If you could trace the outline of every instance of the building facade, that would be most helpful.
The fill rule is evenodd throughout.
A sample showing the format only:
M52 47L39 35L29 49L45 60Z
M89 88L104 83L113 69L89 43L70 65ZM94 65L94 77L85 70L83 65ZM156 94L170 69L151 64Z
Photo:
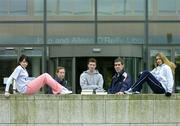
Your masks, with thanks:
M174 88L177 93L180 89L180 35L180 0L0 0L0 77L1 85L3 82L3 77L9 76L17 64L18 57L22 54L27 54L30 58L30 63L28 69L30 76L37 76L44 72L49 72L53 77L57 66L64 66L66 69L66 79L68 80L68 84L72 87L73 92L78 93L80 92L79 77L82 72L87 69L87 59L94 56L98 62L97 68L103 75L105 81L104 88L107 89L111 81L111 78L114 70L113 65L113 60L119 56L125 58L125 68L131 75L135 81L139 72L145 69L152 69L153 67L154 57L157 52L163 52L172 61L176 63L177 67L175 75L175 86Z

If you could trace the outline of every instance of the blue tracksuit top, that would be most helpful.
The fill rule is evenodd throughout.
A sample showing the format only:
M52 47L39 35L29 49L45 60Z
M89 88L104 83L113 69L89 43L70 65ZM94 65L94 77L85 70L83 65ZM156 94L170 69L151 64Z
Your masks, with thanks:
M121 73L114 73L116 74L112 77L112 81L110 86L108 90L109 95L110 94L114 94L118 92L123 92L127 90L131 87L131 79L130 75L123 70Z

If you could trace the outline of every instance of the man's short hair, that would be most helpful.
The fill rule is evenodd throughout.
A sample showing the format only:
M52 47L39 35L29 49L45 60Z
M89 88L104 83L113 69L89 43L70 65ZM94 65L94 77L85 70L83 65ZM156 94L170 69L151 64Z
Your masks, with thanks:
M88 64L91 62L97 63L96 59L95 58L91 58L88 60Z
M65 71L65 68L61 66L60 66L56 68L56 73L60 72L59 71L59 70L64 69Z
M121 62L122 65L124 65L124 60L120 57L119 57L114 60L114 64L116 62Z

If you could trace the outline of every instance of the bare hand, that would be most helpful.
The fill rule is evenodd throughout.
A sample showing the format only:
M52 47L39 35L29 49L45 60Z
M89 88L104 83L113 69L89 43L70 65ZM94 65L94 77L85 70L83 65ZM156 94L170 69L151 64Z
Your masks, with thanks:
M125 93L123 92L118 92L115 94L122 95Z

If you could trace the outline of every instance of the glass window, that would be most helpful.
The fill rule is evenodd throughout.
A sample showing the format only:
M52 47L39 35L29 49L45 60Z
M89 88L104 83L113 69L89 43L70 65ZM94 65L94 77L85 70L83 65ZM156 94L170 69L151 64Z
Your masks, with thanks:
M125 12L126 15L135 16L143 16L145 11L145 0L132 0L134 1L130 0L124 0Z
M180 24L178 23L150 23L149 26L149 43L158 44L176 43L180 43Z
M10 15L27 15L27 1L25 0L11 0L10 3Z
M176 5L177 3L176 7L177 6L178 15L180 15L180 0L177 0Z
M26 24L28 23L22 24L24 23L18 24L13 24L15 23L9 24L11 23L6 24L2 23L4 24L0 24L0 44L43 44L43 38L42 40L43 36L42 38L43 32L43 24Z
M48 24L47 29L49 30L47 31L48 37L48 44L87 44L94 43L94 24L88 23L56 23L54 24Z
M60 1L59 4L59 11L60 15L72 15L73 13L73 8L72 10L73 6L72 2L73 4L72 0L58 0Z
M168 14L173 14L174 13L175 15L176 11L176 0L158 0L158 10L159 14L165 15Z
M125 9L124 0L115 0L113 5L114 7L114 15L125 15Z
M135 14L135 15L139 15L143 16L145 11L145 1L143 0L134 0L135 4L134 3L135 7L135 12L134 10Z
M0 16L3 15L7 15L8 13L8 0L0 0Z
M42 56L43 54L42 49L37 49L30 47L26 47L22 49L21 48L21 53L27 55L29 58L29 63L27 69L30 77L35 77L39 76L42 72Z
M150 15L154 14L153 13L152 0L148 0L148 14Z
M0 0L0 15L5 16L10 15L14 15L18 16L16 15L20 16L23 15L27 15L27 0Z
M141 16L141 19L143 15L144 17L145 7L145 0L132 0L134 1L130 0L98 0L97 3L97 7L99 19L102 17L100 16L114 16L114 18L119 18L116 16ZM120 20L123 20L121 19L123 18L119 17Z
M139 58L126 57L125 59L124 57L125 70L130 74L132 78L130 79L132 79L132 83L134 83L136 81L138 74L141 70L142 66L141 65L141 59Z
M44 4L43 0L36 0L32 1L34 2L34 15L38 16L41 15L42 17L43 13L43 10Z
M112 4L113 1L111 0L98 0L97 3L97 5L98 15L105 16L111 16L112 14L112 7L113 9Z
M2 49L1 47L0 52L0 84L1 82L0 87L6 86L3 84L3 78L5 77L9 77L13 71L14 69L17 65L17 57L18 51L16 49L12 48L6 48ZM10 87L10 91L12 90ZM0 93L1 91L3 90L0 90ZM3 88L0 88L1 89Z
M127 43L136 44L140 44L144 43L144 24L142 23L99 23L98 26L98 43L101 44L123 44ZM134 32L135 31L137 32Z
M57 1L58 0L47 0L47 15L57 15L57 3L58 5ZM42 9L43 9L43 8L42 7Z
M92 15L93 14L93 10L92 6L93 6L92 0L74 0L74 14L77 15Z

